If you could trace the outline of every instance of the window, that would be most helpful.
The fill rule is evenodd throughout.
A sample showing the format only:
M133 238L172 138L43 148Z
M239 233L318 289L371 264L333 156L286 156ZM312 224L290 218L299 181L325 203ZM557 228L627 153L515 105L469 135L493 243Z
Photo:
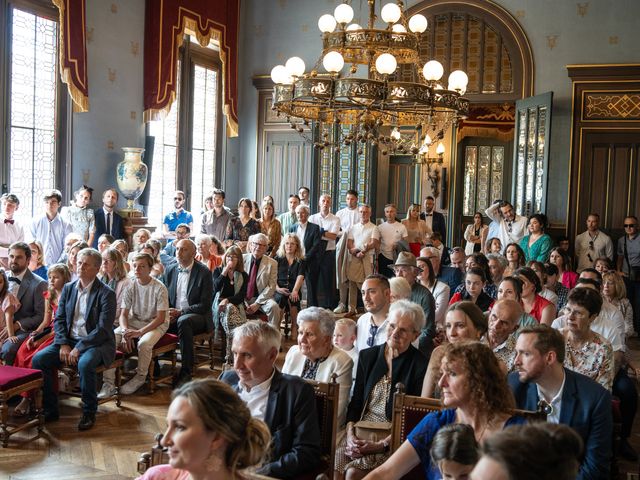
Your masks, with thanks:
M216 174L221 156L222 120L221 95L222 90L221 69L218 52L212 48L202 48L190 41L187 35L180 53L178 67L178 86L175 100L168 115L163 120L148 122L148 135L155 137L153 161L151 171L148 215L150 224L160 225L164 216L174 208L172 195L175 190L184 190L187 195L187 204L197 221L201 211L203 198L207 193L211 192L216 184Z
M505 150L504 146L474 145L465 147L464 155L465 159L464 178L463 216L473 216L475 212L479 211L483 212L492 204L494 200L502 198L503 173Z
M7 65L6 74L0 81L6 91L5 104L0 98L0 106L5 113L0 123L5 134L0 140L0 145L9 160L0 172L4 191L10 191L18 196L21 202L17 215L22 220L30 219L40 211L43 191L53 188L65 189L62 172L66 171L64 164L64 135L60 135L61 125L66 117L66 103L68 99L66 89L59 79L57 10L52 7L34 8L31 1L30 6L0 0L0 7L5 8L6 16L3 21L7 27L9 40L3 53Z

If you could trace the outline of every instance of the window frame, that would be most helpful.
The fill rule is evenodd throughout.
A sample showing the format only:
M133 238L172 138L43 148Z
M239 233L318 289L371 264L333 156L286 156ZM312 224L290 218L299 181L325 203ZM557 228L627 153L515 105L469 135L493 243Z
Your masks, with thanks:
M10 192L10 149L11 141L10 137L11 111L11 58L12 18L10 12L14 7L54 21L59 25L59 11L50 0L0 0L0 23L4 28L5 33L3 44L0 48L0 133L0 155L6 160L0 167L0 189L2 193ZM57 86L55 139L56 137L55 162L56 167L55 182L55 187L62 192L63 198L69 198L72 172L72 154L71 150L73 125L72 102L66 86L62 81L60 74L60 57L59 52L60 46L58 42L56 70Z

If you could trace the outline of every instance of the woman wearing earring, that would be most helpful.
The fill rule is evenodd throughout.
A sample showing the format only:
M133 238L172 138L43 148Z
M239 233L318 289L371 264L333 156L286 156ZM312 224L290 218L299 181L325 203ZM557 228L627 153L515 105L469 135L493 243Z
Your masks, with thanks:
M155 466L146 471L138 480L230 480L255 478L252 474L245 472L247 468L260 465L268 452L271 436L268 428L264 422L252 417L248 407L231 387L211 378L189 382L173 393L173 399L167 414L167 428L162 439L162 445L167 448L170 464Z
M545 233L547 222L546 216L542 214L534 214L529 219L528 227L529 235L524 236L520 241L519 245L524 252L526 261L536 261L544 263L548 260L552 242L551 237Z

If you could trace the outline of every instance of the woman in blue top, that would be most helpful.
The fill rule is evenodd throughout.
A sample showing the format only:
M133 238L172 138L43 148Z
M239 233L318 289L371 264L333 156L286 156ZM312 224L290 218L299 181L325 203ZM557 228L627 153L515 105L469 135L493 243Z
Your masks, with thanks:
M524 252L525 256L527 262L532 261L538 261L544 263L548 261L551 248L552 248L552 239L545 231L547 223L547 217L542 214L534 214L529 219L528 227L529 233L520 240L519 245Z
M409 435L407 439L386 462L371 473L366 479L398 479L421 463L427 480L438 480L442 478L437 466L432 464L429 452L435 435L443 426L456 423L466 424L473 427L478 444L492 434L510 425L525 423L524 418L512 416L511 411L514 407L514 399L497 359L489 347L479 342L465 342L448 345L442 360L439 384L442 391L442 400L446 410L427 414Z

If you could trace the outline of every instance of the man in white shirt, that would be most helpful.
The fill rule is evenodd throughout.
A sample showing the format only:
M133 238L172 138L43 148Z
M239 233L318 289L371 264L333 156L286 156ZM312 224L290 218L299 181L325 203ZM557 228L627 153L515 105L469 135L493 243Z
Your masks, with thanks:
M374 224L370 221L371 211L371 207L367 204L359 206L360 221L349 230L347 247L349 253L346 271L349 282L349 296L348 300L349 308L349 313L355 314L357 303L357 292L361 288L365 278L373 273L373 264L375 257L375 251L379 245L380 233Z
M379 274L375 274L367 277L362 286L362 295L365 308L367 312L360 317L357 322L357 332L356 347L358 352L371 347L385 343L387 339L387 318L391 302L390 296L391 292L389 282L387 278Z
M332 309L335 307L335 290L336 240L341 227L340 219L335 215L330 212L332 198L328 195L322 195L319 200L319 213L309 216L309 222L316 224L321 228L322 241L318 258L319 266L318 300L322 308ZM326 248L322 252L322 247L326 242Z
M408 232L405 225L396 220L397 208L394 204L387 204L384 210L386 221L377 226L380 234L380 253L378 256L378 272L388 278L392 278L394 273L390 266L394 261L397 246L400 241L406 242L408 237Z
M14 217L15 212L19 209L19 199L15 194L3 194L0 198L0 206L2 210L0 217L0 267L8 268L8 249L11 244L15 242L23 242L25 238L24 228L21 223L17 221Z
M45 192L43 200L44 202L45 211L44 215L34 219L31 225L31 237L36 240L40 241L44 249L44 265L50 265L56 263L61 256L64 250L64 242L67 235L72 232L72 226L61 217L58 213L62 200L62 195L60 191L55 189Z
M611 238L606 234L599 230L599 224L600 218L598 213L589 213L586 223L587 227L586 231L576 236L575 243L575 253L578 260L577 272L580 272L586 268L594 268L596 258L605 257L612 261L613 259L613 244Z
M514 207L508 202L504 201L497 201L486 210L486 215L491 219L500 225L496 237L500 239L502 246L502 253L509 243L518 243L527 233L527 227L528 219L515 213Z
M353 225L359 222L358 201L358 192L354 190L348 190L345 199L347 206L335 213L340 220L340 225L341 229L338 235L339 240L336 246L336 280L338 285L339 295L339 303L334 312L339 314L347 312L348 290L348 281L346 277L346 269L348 257L347 243L348 232Z

